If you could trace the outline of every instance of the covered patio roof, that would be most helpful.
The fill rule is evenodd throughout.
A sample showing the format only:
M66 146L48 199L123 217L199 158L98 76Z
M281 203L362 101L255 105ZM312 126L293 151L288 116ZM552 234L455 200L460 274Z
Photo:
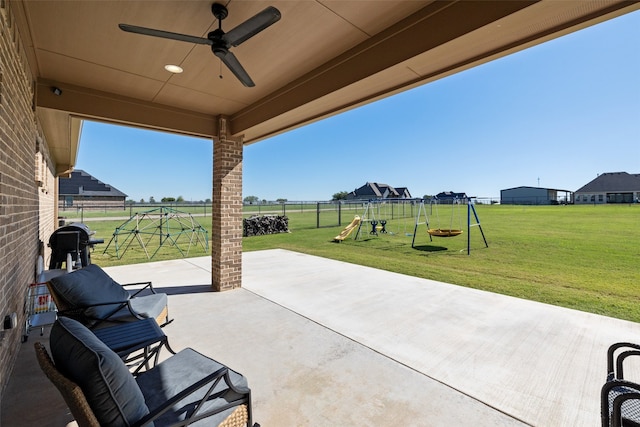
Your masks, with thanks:
M37 80L34 104L59 175L69 171L75 166L82 120L89 119L210 138L219 134L217 117L228 117L227 135L242 136L245 145L426 83L640 8L637 1L607 0L579 1L458 1L360 1L322 0L294 2L281 0L224 2L230 13L221 25L226 32L270 5L282 12L280 21L232 50L256 84L253 88L244 87L206 46L127 33L117 27L122 23L203 37L218 26L207 1L49 1L11 0L7 3L17 24L14 28L24 41L25 63ZM175 75L163 69L166 64L180 65L185 71Z

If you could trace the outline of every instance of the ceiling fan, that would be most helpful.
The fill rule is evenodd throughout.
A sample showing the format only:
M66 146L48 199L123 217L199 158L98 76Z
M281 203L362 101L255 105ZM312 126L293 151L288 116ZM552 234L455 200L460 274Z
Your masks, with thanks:
M210 10L218 21L218 28L208 33L206 38L199 37L125 24L119 24L119 28L124 31L151 36L199 44L210 45L212 50L241 82L245 87L252 87L256 85L233 53L228 49L239 45L273 24L281 18L279 10L271 6L258 13L226 33L222 29L222 20L228 16L228 9L223 4L213 3Z

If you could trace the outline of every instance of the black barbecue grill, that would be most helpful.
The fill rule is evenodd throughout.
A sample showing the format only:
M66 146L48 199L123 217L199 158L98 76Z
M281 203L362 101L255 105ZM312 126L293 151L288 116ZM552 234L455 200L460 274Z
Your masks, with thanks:
M104 243L104 239L94 239L91 237L94 233L84 223L71 223L71 224L61 227L53 232L49 240L49 246L52 250L49 269L60 269L67 260L67 254L71 254L71 258L76 267L86 266L90 264L90 249L95 244Z

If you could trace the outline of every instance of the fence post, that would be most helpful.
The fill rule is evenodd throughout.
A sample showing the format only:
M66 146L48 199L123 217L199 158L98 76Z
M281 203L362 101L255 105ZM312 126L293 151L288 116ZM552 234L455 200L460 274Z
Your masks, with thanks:
M320 228L320 202L317 202L317 206L316 210L317 216L317 227L315 228Z
M342 204L339 200L338 202L338 225L340 226L342 225L341 218L341 208Z

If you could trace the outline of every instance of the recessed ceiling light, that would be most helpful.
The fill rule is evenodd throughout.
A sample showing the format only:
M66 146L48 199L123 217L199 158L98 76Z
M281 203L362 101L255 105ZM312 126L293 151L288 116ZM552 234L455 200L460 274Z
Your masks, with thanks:
M180 66L169 64L167 65L165 65L164 68L168 71L172 73L176 73L176 74L184 72L183 71L183 70Z

